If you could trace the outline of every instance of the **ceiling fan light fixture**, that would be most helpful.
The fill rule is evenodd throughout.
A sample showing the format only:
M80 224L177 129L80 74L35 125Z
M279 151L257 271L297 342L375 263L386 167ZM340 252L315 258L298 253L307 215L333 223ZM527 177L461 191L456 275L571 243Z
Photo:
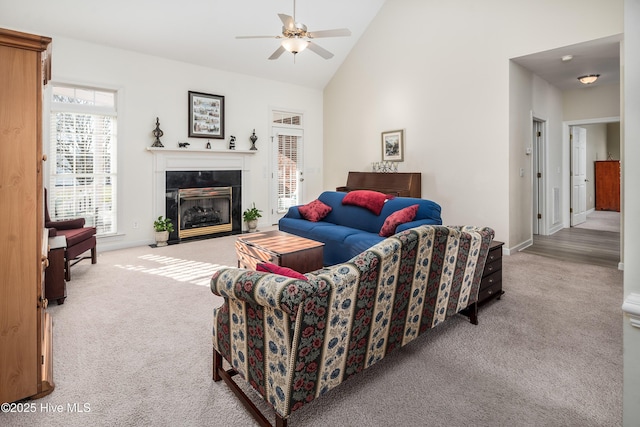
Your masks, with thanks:
M578 77L578 79L581 83L586 84L591 84L593 83L599 78L600 74L592 74L588 75L585 75Z
M282 46L288 51L294 54L299 53L306 49L309 43L308 41L302 38L296 37L286 38L282 41Z

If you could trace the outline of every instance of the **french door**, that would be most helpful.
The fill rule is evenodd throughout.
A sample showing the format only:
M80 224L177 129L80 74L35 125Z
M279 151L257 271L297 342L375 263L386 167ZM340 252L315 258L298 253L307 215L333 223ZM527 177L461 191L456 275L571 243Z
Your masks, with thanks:
M272 224L276 224L287 212L290 207L300 204L302 197L303 181L304 181L302 160L303 156L303 130L298 128L280 127L273 126L272 130L273 134L272 163L274 167L272 175L272 203L271 216Z

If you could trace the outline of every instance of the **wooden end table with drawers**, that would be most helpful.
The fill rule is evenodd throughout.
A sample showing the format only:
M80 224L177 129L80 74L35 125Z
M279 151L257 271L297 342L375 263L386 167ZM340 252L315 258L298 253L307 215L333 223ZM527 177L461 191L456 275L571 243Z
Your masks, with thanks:
M491 241L491 243L483 274L478 297L478 304L481 305L493 299L499 299L504 293L502 286L502 252L504 243L499 241Z
M65 250L67 245L65 235L50 237L48 241L49 250L48 257L49 263L45 271L45 298L50 301L56 300L59 305L64 304L66 297L65 264Z
M323 251L324 243L315 241L277 230L245 234L238 238L235 245L238 259L238 267L255 270L257 263L270 263L289 268L301 273L307 273L323 267Z

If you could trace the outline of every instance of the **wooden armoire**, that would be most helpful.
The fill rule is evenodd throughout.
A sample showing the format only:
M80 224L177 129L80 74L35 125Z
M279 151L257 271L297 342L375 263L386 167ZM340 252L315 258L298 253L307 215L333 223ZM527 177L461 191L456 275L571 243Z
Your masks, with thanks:
M3 227L0 236L0 403L44 396L53 390L52 369L52 329L51 320L46 310L47 302L44 296L44 270L47 265L47 237L44 232L43 187L42 168L44 159L42 149L42 107L43 87L50 74L49 56L50 38L8 30L0 29L0 223Z
M595 210L620 211L620 180L621 173L619 160L608 160L604 161L595 161Z

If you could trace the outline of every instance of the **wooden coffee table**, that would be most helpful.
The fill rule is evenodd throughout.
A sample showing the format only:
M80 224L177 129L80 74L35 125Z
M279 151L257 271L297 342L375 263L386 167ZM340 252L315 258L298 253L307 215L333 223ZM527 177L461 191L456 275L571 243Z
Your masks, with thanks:
M266 232L251 233L243 235L236 240L236 250L238 258L238 267L256 270L256 263L270 263L290 268L301 273L307 273L323 267L323 249L324 243L304 238L280 231L275 230Z

